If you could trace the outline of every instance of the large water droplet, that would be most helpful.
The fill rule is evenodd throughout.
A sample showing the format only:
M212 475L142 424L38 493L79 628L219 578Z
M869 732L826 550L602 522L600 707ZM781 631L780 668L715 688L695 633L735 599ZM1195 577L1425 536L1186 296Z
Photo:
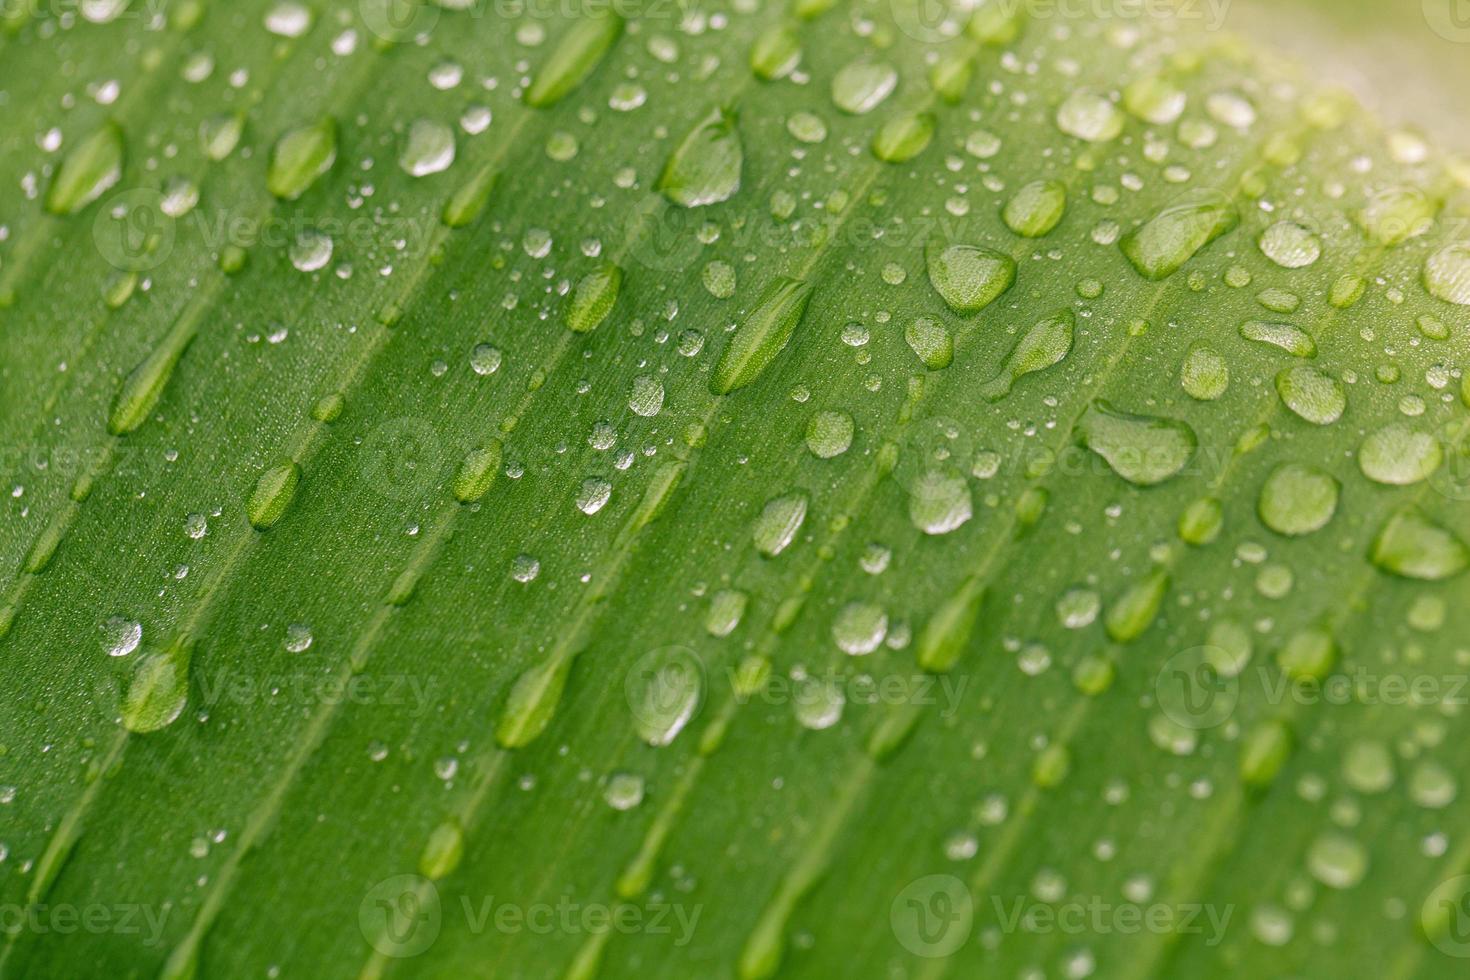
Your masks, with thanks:
M330 169L335 161L337 149L337 126L333 118L327 117L316 123L289 131L278 139L271 150L267 173L267 188L273 196L286 200L296 200L322 175Z
M848 63L836 73L832 81L831 92L833 101L841 110L853 114L863 114L869 112L883 101L892 93L898 82L898 71L890 64L863 59Z
M429 119L418 119L412 123L402 145L398 159L401 168L410 176L421 177L439 173L449 168L455 160L456 146L453 130L444 123Z
M115 123L108 122L72 148L56 173L45 199L46 210L54 214L67 215L77 212L103 194L121 178L125 150L123 132Z
M1131 414L1119 411L1105 401L1099 400L1089 406L1077 426L1085 446L1103 458L1117 474L1135 485L1148 486L1160 483L1179 473L1192 457L1198 442L1195 432L1186 422L1160 417Z
M1399 576L1419 580L1436 581L1459 575L1470 563L1470 548L1451 531L1432 521L1415 507L1405 507L1391 515L1375 537L1370 550L1370 559L1381 570Z
M740 188L743 159L743 149L734 116L717 109L699 122L672 153L658 182L658 190L673 203L689 208L709 205L729 200Z
M1273 531L1286 536L1300 536L1319 530L1329 522L1335 513L1341 486L1336 479L1316 467L1303 464L1288 463L1280 465L1269 475L1262 488L1258 499L1257 510L1262 522Z
M766 557L776 557L792 543L806 516L808 500L804 494L787 494L768 501L753 525L752 536L757 550Z
M1235 228L1239 221L1238 212L1228 198L1216 192L1202 192L1165 208L1141 226L1123 237L1120 247L1137 272L1149 280L1161 280L1171 275L1208 244Z
M1010 288L1015 281L1016 269L1014 260L1008 255L985 247L959 244L947 246L931 242L926 248L926 263L930 282L947 305L956 312L970 314L982 310Z
M1365 476L1379 483L1400 486L1411 485L1426 479L1438 469L1443 460L1443 450L1439 440L1430 434L1417 431L1405 423L1392 423L1366 436L1360 447L1358 457L1360 467Z
M1341 382L1315 367L1303 365L1281 371L1276 378L1276 388L1284 404L1293 412L1307 422L1318 425L1328 425L1337 421L1346 409L1346 393Z
M1459 242L1447 246L1434 253L1426 261L1424 269L1424 283L1429 292L1438 299L1457 305L1470 306L1470 242Z
M979 390L981 395L990 401L997 401L1009 394L1016 382L1024 376L1042 371L1061 362L1071 350L1074 337L1075 316L1070 310L1063 310L1033 325L1016 344L999 373Z

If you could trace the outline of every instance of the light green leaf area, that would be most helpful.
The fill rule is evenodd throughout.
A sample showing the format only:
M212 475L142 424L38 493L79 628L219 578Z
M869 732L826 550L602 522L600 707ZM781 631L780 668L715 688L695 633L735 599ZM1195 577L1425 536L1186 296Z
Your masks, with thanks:
M1159 20L1017 17L1022 6L747 2L578 10L479 4L245 2L9 11L0 46L0 501L0 973L5 976L1012 977L1459 976L1470 952L1470 752L1466 361L1470 358L1470 168L1238 42Z

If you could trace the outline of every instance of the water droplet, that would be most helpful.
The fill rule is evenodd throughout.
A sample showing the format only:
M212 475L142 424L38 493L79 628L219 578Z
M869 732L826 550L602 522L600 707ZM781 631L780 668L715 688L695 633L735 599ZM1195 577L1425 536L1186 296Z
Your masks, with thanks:
M1141 226L1123 237L1120 246L1136 271L1147 279L1156 281L1169 277L1207 245L1234 229L1239 223L1239 213L1227 197L1214 192L1203 192L1166 207Z
M1426 479L1439 468L1443 460L1443 451L1439 440L1432 435L1420 432L1403 423L1391 423L1367 436L1360 447L1358 457L1360 467L1365 476L1378 483L1399 486L1411 485Z
M617 772L610 775L604 788L603 796L606 803L614 809L620 811L626 811L636 807L644 800L645 784L642 775L626 772Z
M1239 333L1246 340L1271 346L1297 357L1312 358L1317 357L1317 348L1312 338L1307 332L1292 324L1260 321L1248 321L1240 325Z
M1053 230L1065 214L1067 203L1066 186L1056 180L1033 181L1022 187L1006 204L1002 213L1003 219L1012 232L1025 238L1039 238Z
M1276 655L1277 665L1287 676L1295 680L1322 680L1330 674L1337 659L1337 645L1331 634L1321 627L1308 627L1291 635Z
M502 444L498 441L492 441L486 446L472 450L462 462L453 481L452 492L457 501L467 504L476 502L488 491L498 474L502 459Z
M1125 120L1122 112L1105 94L1088 89L1079 89L1072 92L1057 110L1056 122L1061 131L1076 138L1091 142L1105 142L1113 140L1121 134Z
M297 653L303 652L310 648L314 640L312 632L308 626L298 623L288 625L285 636L284 647L288 652Z
M1061 362L1071 352L1074 336L1075 316L1070 310L1063 310L1033 325L1013 348L1000 372L980 389L981 396L988 400L997 401L1007 396L1016 382L1024 376L1042 371Z
M1424 284L1432 296L1446 302L1463 306L1470 306L1470 242L1459 242L1447 246L1432 254L1426 261L1424 269Z
M934 317L918 317L911 322L904 332L905 340L918 358L931 370L941 370L952 364L954 347L953 337L948 328Z
M576 501L577 508L585 514L590 516L595 514L603 508L609 500L612 492L612 485L607 479L600 477L589 477L583 481L579 489Z
M886 121L874 136L871 146L873 154L879 159L889 163L904 163L918 156L931 142L938 122L933 114L924 112L896 116Z
M278 139L271 150L267 173L267 188L273 196L286 200L297 200L322 175L326 173L335 162L337 149L337 126L333 118L327 117L314 124L289 131Z
M451 818L436 825L427 839L419 857L418 868L420 874L432 882L448 876L457 868L462 858L464 849L464 833L458 822Z
M750 66L757 76L768 81L784 78L794 70L799 62L802 54L799 40L794 30L784 25L775 25L761 34L754 43L750 56Z
M266 28L270 33L287 38L299 38L307 32L312 22L312 15L310 10L299 4L291 2L282 2L274 5L267 11L264 22Z
M334 243L331 237L314 229L305 229L298 234L289 249L289 258L293 267L302 272L312 272L322 269L330 260L334 250Z
M898 72L891 64L865 59L860 59L847 64L836 73L831 84L831 96L837 107L845 112L856 115L865 114L883 102L894 90L898 81Z
M1369 861L1366 849L1358 841L1336 832L1328 832L1317 838L1308 851L1307 864L1312 876L1326 886L1339 890L1351 888L1358 884L1366 873Z
M1187 93L1172 81L1159 75L1148 75L1135 80L1124 89L1124 107L1135 116L1154 125L1165 125L1175 122L1183 112L1187 102Z
M450 167L455 160L456 146L453 130L447 125L439 121L421 118L414 121L410 126L401 148L398 160L403 171L413 177L422 177L442 172Z
M793 709L797 722L806 729L816 731L828 729L840 721L846 701L842 688L834 680L825 678L800 677L793 686Z
M611 13L600 13L577 19L555 47L527 89L524 98L528 106L544 108L555 103L577 88L599 64L623 31L624 22L621 17Z
M175 649L167 652L151 651L143 654L138 662L127 689L122 710L122 723L126 730L137 733L148 733L167 727L180 716L187 702L189 657L186 651Z
M850 447L854 432L854 422L852 416L844 412L832 411L822 411L813 416L809 422L806 432L806 443L810 451L819 458L828 459L842 454Z
M673 203L689 208L711 205L730 199L739 190L744 156L735 117L717 109L699 122L672 153L658 181L658 190Z
M746 317L729 341L717 364L710 383L712 394L723 395L752 383L775 359L786 346L805 312L812 293L811 287L802 281L779 276L767 289L758 305Z
M1273 531L1286 536L1301 536L1317 531L1326 525L1335 514L1341 486L1336 479L1319 469L1305 464L1287 463L1276 467L1262 486L1256 509L1262 522Z
M931 284L948 306L957 313L972 314L983 309L1011 288L1015 280L1016 268L1014 260L1008 255L985 247L966 245L945 246L931 242L926 248L926 264Z
M787 494L768 501L753 526L752 534L755 546L762 555L769 558L776 557L792 543L806 516L808 500L804 494Z
M1085 446L1104 459L1119 476L1136 485L1151 486L1169 479L1181 471L1193 455L1198 443L1194 430L1184 422L1161 417L1129 414L1117 410L1106 401L1098 400L1089 406L1078 425Z
M634 378L630 391L628 403L630 409L639 416L650 417L658 415L662 408L665 392L662 383L652 376L641 375Z
M1280 221L1271 225L1259 236L1258 245L1263 254L1283 268L1294 269L1306 267L1316 262L1321 255L1322 245L1320 237L1309 229L1295 222Z
M1358 740L1349 745L1344 755L1342 770L1344 781L1355 791L1365 794L1376 794L1384 792L1392 786L1395 779L1395 769L1392 754L1386 745L1376 740Z
M1196 345L1189 350L1181 366L1180 373L1181 388L1192 398L1202 401L1212 401L1222 396L1228 388L1230 376L1228 365L1223 356L1214 349L1203 345Z
M875 604L864 602L850 602L839 611L832 624L831 630L833 638L839 648L848 655L859 656L870 654L881 645L888 632L889 621L886 612Z
M208 158L213 161L220 161L228 157L237 146L243 130L244 115L237 113L209 117L201 123L200 132L201 147Z
M667 746L676 738L696 712L704 694L704 674L702 666L691 651L682 647L669 647L656 650L642 658L628 676L624 689L632 712L635 733L646 743L655 747Z
M620 267L606 262L599 269L586 275L577 283L567 312L567 326L575 332L584 333L594 330L605 320L615 305L621 289L623 273Z
M67 215L75 213L102 195L121 178L125 152L123 132L115 123L107 122L95 132L75 145L60 166L50 186L45 201L46 210L54 214Z
M511 564L511 575L514 580L523 583L528 583L534 580L539 575L540 567L539 561L532 555L521 553L513 558Z
M487 376L495 373L499 368L502 362L502 353L500 349L488 343L479 343L470 352L470 365L475 374L482 376Z
M1381 570L1401 577L1430 581L1437 581L1459 575L1470 563L1470 549L1454 533L1432 521L1415 507L1404 507L1390 516L1379 531L1371 546L1370 559Z
M1170 585L1170 576L1162 569L1154 569L1137 582L1131 585L1119 596L1108 610L1104 618L1104 624L1109 637L1120 643L1131 642L1143 634L1158 616Z
M1346 409L1346 393L1341 383L1317 368L1303 365L1287 369L1279 373L1276 378L1276 388L1284 404L1301 419L1316 425L1328 425L1337 421Z
M265 530L275 525L290 506L298 489L301 473L300 467L293 461L287 461L262 472L247 502L247 514L249 522L258 530Z
M911 523L925 534L940 535L950 533L966 523L973 515L973 502L969 484L962 475L933 467L921 473L910 490L908 500L908 512Z
M737 628L743 617L749 601L747 594L739 590L725 589L716 592L711 596L710 605L705 621L705 629L711 635L717 637L726 637Z
M141 624L137 621L118 616L109 618L103 625L103 646L107 655L114 657L126 656L133 652L140 644L143 632Z

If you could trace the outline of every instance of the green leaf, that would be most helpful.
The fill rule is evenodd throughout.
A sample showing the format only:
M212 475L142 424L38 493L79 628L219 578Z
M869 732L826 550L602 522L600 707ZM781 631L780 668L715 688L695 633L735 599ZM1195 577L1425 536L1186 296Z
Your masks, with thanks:
M514 10L463 1L212 5L189 1L150 16L136 4L18 5L0 38L0 467L0 661L0 976L997 977L1457 976L1467 951L1466 670L1470 400L1470 166L1427 135L1383 123L1318 78L1191 23L1011 3L781 4Z

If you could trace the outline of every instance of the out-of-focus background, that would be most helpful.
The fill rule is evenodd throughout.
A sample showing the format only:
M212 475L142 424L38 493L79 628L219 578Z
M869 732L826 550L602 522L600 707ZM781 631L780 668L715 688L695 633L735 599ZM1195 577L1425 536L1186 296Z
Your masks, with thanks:
M1286 52L1317 70L1321 77L1344 84L1391 123L1417 126L1442 147L1470 152L1470 0L1180 0L1196 4L1201 11L1223 11L1224 27Z

